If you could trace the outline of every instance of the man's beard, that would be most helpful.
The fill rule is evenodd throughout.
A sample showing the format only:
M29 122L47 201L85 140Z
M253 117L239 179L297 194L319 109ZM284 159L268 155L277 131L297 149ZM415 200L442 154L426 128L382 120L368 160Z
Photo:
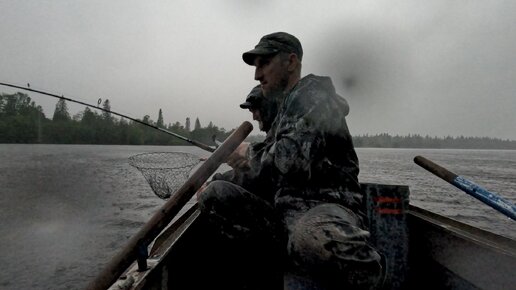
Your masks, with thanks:
M259 129L261 131L265 131L264 126L265 126L263 122L264 121L258 121Z
M268 98L269 99L273 99L279 96L283 96L286 92L287 86L288 86L289 76L288 72L285 72L282 76L281 78L276 85L270 88L270 90L266 91L262 90L264 96Z

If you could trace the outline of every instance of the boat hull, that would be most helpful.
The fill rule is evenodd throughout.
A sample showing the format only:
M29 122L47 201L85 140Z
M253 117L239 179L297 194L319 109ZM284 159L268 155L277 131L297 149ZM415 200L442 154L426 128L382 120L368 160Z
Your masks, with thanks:
M371 242L387 257L387 277L383 289L515 289L516 281L516 241L473 227L408 204L409 191L407 186L372 184L362 184L367 198L369 223L372 236ZM198 218L199 212L194 205L159 236L153 245L148 261L149 269L139 272L135 263L110 289L205 289L210 287L208 268L200 266L212 263L197 250L210 241L202 240L203 226ZM233 273L219 271L220 278L230 281L237 278ZM301 284L306 282L306 289L319 289L315 283L301 280ZM287 288L294 284L286 282L293 280L286 274L285 279ZM303 285L293 283L298 287Z

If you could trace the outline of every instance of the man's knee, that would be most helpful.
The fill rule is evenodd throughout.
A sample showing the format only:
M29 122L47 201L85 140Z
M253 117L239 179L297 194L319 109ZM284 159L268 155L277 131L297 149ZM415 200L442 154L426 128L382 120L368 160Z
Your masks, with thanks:
M212 208L215 204L222 203L226 203L229 197L234 190L235 185L229 182L220 180L216 180L209 183L205 189L200 195L198 200L201 210L207 209L208 208Z
M304 257L313 256L312 259L325 261L331 258L336 254L335 248L340 246L344 248L350 247L351 244L360 245L368 239L369 233L361 228L359 219L353 212L348 209L336 204L323 204L315 207L298 217L294 224L290 226L289 250L302 253Z
M336 204L324 204L313 208L301 216L291 228L288 249L289 255L297 268L317 276L334 276L327 279L336 278L342 282L357 285L369 283L368 278L375 279L381 269L379 266L380 256L377 251L368 244L369 233L360 227L360 220L352 211Z

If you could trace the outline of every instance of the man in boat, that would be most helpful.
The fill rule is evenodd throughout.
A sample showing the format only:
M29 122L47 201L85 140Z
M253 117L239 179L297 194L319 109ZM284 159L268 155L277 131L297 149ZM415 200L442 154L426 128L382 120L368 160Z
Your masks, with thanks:
M244 169L248 168L249 159L253 152L259 151L273 136L269 133L278 111L278 107L275 101L265 98L260 85L256 85L247 96L244 103L240 104L241 109L248 109L251 113L253 117L253 120L257 121L259 126L260 131L266 132L265 141L248 144L252 147L249 149L250 153L243 158L235 154L228 160L231 167L239 169Z
M256 178L252 176L253 172L250 167L250 161L254 158L259 158L260 154L259 153L273 136L270 134L273 122L277 114L277 103L265 98L261 89L260 85L256 85L247 96L244 103L240 104L241 109L247 109L251 112L253 119L258 122L260 131L266 132L266 136L264 142L246 143L247 154L244 156L234 155L227 163L234 169L221 173L217 173L213 176L212 181L217 180L222 180L234 183L250 191L256 191L261 186L252 181Z
M259 129L264 132L268 133L272 126L273 121L277 114L277 107L276 103L264 97L262 90L260 85L256 85L251 91L246 98L245 102L239 105L243 109L247 109L251 112L253 116L253 120L257 121L259 125Z
M272 260L267 264L259 258L270 258L272 253L285 257L284 270L303 277L327 288L370 289L378 285L382 271L380 254L368 243L369 234L363 222L365 213L358 178L358 161L345 118L349 109L344 99L337 95L330 78L312 75L301 77L302 46L297 38L287 33L277 32L262 37L255 48L243 54L244 62L255 67L255 79L259 81L265 98L276 101L279 110L269 133L271 137L265 140L259 151L253 152L253 147L243 143L229 159L236 159L255 154L254 158L249 158L249 166L252 173L249 187L245 188L234 183L220 180L212 181L202 194L199 202L202 213L213 228L234 245L234 249L246 255L245 251L258 251L262 256L254 256L256 263L265 267L279 263ZM252 184L260 185L259 190L252 190Z
M246 154L235 154L226 162L233 168L223 173L216 173L208 184L199 191L197 197L202 211L201 219L211 231L205 233L210 243L200 251L204 259L209 262L202 265L204 274L209 276L200 284L207 285L211 288L238 289L282 289L283 272L281 268L282 262L274 261L282 252L279 246L279 234L283 231L275 224L278 224L272 205L258 194L249 193L268 192L274 190L271 183L260 179L256 174L255 165L259 164L260 152L265 148L268 141L273 138L271 128L277 113L277 106L275 102L265 98L259 85L252 89L240 107L251 112L261 131L265 132L266 136L264 142L245 143ZM258 209L259 213L250 219L241 220L239 211L231 207L245 204L254 201L253 210ZM245 234L246 230L242 227L234 234L230 228L238 228L240 224L253 225L249 236ZM214 204L211 198L221 199ZM224 193L218 192L221 187ZM226 277L231 272L231 278Z

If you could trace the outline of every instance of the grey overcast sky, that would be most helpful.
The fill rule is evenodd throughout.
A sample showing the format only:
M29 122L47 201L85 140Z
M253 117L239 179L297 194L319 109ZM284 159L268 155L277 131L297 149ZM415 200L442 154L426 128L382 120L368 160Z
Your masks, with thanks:
M250 113L237 107L255 84L253 67L245 65L241 59L242 52L252 49L262 35L278 31L285 31L297 35L304 47L303 75L310 73L331 76L339 93L347 99L351 108L348 122L352 135L381 133L400 134L419 134L435 136L485 136L516 140L516 1L394 1L240 1L86 1L0 0L0 82L30 83L32 88L47 90L93 104L100 98L110 99L113 110L140 118L147 114L156 121L159 108L163 110L166 123L198 118L204 127L209 121L227 129L236 128L243 120L251 120ZM44 110L48 118L52 116L56 99L29 94ZM85 109L79 105L68 104L72 115ZM11 93L10 89L0 87L0 92Z

